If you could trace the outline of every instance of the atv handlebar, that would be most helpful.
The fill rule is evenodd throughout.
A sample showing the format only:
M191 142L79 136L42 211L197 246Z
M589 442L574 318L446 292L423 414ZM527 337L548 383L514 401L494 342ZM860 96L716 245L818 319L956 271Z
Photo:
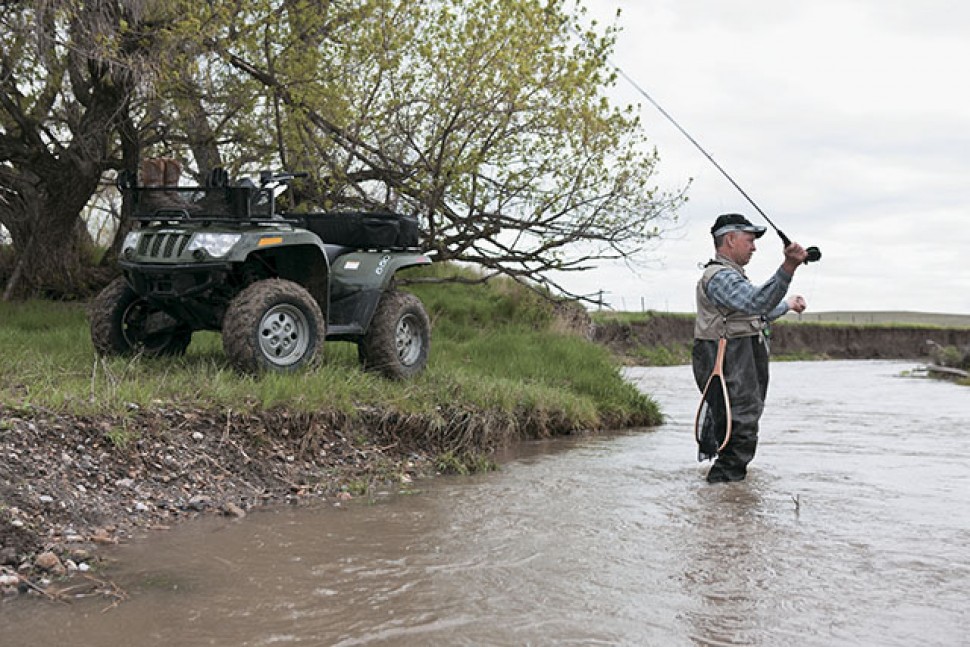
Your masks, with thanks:
M270 171L260 171L260 184L264 186L271 183L285 183L295 179L310 177L308 172L301 172L281 173L275 174Z

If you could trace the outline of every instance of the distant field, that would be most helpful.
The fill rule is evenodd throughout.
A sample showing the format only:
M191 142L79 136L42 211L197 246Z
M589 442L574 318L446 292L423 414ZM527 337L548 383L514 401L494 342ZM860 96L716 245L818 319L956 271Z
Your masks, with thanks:
M970 315L915 312L901 311L834 311L830 312L807 312L800 314L791 313L785 316L785 320L812 323L837 323L863 325L868 324L884 325L889 324L927 325L950 328L970 328Z
M858 325L925 325L948 328L970 328L970 315L898 311L832 311L830 312L808 312L800 314L790 313L782 319L789 322L822 323ZM692 318L694 313L662 313L654 311L640 312L621 312L615 311L599 312L593 311L591 315L595 321L605 322L610 321L629 322L642 321L646 318L657 316L686 317Z

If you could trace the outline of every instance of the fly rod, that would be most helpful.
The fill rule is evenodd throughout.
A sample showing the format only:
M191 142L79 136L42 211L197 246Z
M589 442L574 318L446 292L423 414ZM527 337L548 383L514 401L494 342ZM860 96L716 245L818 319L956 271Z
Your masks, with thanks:
M790 240L772 221L767 215L732 177L713 157L707 150L703 147L656 101L633 79L617 66L613 64L618 73L628 82L645 98L701 152L723 176L727 179L776 232L786 247L791 244ZM805 248L808 256L804 263L818 261L821 257L821 250L815 246Z

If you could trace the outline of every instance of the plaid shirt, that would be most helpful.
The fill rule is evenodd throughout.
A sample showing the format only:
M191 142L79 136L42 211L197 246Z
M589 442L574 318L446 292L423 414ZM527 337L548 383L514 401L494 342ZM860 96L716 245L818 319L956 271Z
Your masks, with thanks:
M719 271L709 281L706 290L707 295L713 303L722 308L747 314L760 314L768 321L773 321L788 312L789 308L784 298L792 279L791 275L779 268L771 278L760 287L756 287L745 277L729 267L726 271Z

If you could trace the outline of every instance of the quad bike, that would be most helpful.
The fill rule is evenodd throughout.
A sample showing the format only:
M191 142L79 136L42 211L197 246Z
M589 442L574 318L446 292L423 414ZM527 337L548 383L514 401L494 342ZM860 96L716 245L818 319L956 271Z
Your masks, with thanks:
M119 187L132 195L134 228L125 238L119 260L123 275L108 285L93 302L90 312L91 338L100 355L142 354L148 356L183 355L195 330L220 331L226 356L234 367L244 373L297 371L317 363L324 339L356 342L362 366L396 380L418 375L427 365L430 347L430 320L421 301L415 295L395 289L394 278L398 270L432 263L419 247L417 219L392 212L276 212L276 198L298 174L262 172L258 184L248 180L232 184L222 169L214 170L205 186L179 188L173 160L144 160L141 186L133 176L119 177Z

